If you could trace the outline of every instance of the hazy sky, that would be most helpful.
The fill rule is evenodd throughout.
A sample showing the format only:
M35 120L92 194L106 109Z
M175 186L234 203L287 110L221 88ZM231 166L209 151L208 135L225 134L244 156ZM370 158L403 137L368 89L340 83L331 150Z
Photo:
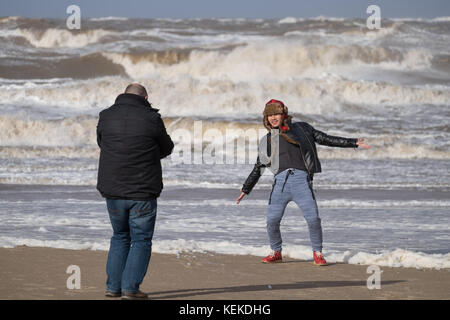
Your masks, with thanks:
M264 0L160 0L156 1L150 0L111 0L105 1L89 0L0 0L0 16L48 17L59 18L67 18L66 9L71 4L79 5L82 18L114 16L119 17L163 18L272 18L295 17L316 17L320 15L332 17L348 17L367 18L366 8L373 3L381 8L381 18L422 18L427 19L445 16L450 16L450 0L325 0L278 0L274 1Z

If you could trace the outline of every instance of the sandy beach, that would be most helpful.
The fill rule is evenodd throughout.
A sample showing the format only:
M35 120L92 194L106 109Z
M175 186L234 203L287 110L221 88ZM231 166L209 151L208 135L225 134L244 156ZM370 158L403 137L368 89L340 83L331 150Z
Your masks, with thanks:
M311 261L304 261L287 258L284 263L269 265L260 263L260 257L239 255L201 254L194 253L175 255L153 253L151 260L149 270L141 287L142 291L148 293L151 299L162 300L184 299L189 300L311 300L338 300L435 299L444 300L449 299L450 285L450 273L448 269L441 270L381 267L381 288L369 290L367 286L368 273L367 266L337 263L324 267L314 266ZM109 299L104 297L106 275L105 270L107 251L75 250L20 246L13 248L0 248L0 300L88 300ZM80 266L80 289L67 289L67 279L72 275L65 272L70 265Z

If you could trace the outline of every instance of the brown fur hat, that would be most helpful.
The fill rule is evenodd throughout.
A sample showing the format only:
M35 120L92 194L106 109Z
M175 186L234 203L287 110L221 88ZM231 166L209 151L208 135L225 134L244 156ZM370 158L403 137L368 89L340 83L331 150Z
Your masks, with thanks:
M282 114L286 112L285 109L286 108L283 103L283 102L273 99L266 103L265 108L263 114L264 116L268 116L276 114Z
M268 116L276 114L282 114L282 121L279 127L280 129L280 135L284 138L289 142L295 144L299 144L290 138L284 133L290 130L289 123L292 117L288 115L288 109L283 102L279 100L272 99L266 103L265 108L263 114L263 123L265 128L270 132L272 128L268 120Z
M288 115L288 109L284 104L283 102L279 100L272 99L266 103L263 113L263 124L269 132L272 128L268 120L268 116L278 114L282 114L283 118L281 123L280 128L286 127L286 121L289 116ZM286 131L288 130L284 130L282 131Z

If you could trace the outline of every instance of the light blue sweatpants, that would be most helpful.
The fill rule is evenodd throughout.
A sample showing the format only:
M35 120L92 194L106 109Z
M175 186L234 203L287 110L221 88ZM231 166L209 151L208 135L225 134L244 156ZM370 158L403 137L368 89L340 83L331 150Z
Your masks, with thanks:
M308 226L313 251L322 251L322 234L321 219L319 218L317 205L313 191L311 182L306 171L295 169L287 169L275 175L273 187L269 200L269 204L267 214L267 230L271 249L277 251L281 251L282 247L282 239L280 229L280 223L287 205L290 201L294 201L302 211Z

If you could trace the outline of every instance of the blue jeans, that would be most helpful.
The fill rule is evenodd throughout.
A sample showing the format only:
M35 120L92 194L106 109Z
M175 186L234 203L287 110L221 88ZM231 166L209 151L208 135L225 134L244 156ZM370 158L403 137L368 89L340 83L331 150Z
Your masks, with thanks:
M277 251L281 251L282 247L282 241L280 229L280 223L287 205L290 201L294 201L301 210L307 223L309 229L310 239L313 251L322 251L322 233L321 220L318 214L318 209L312 187L312 182L305 171L296 169L288 169L275 175L267 213L267 230L271 249Z
M107 278L107 290L113 292L126 292L135 293L139 291L139 287L142 282L147 271L151 255L153 234L156 220L157 200L142 201L128 200L119 200L107 199L106 201L109 215L113 230L106 268Z

